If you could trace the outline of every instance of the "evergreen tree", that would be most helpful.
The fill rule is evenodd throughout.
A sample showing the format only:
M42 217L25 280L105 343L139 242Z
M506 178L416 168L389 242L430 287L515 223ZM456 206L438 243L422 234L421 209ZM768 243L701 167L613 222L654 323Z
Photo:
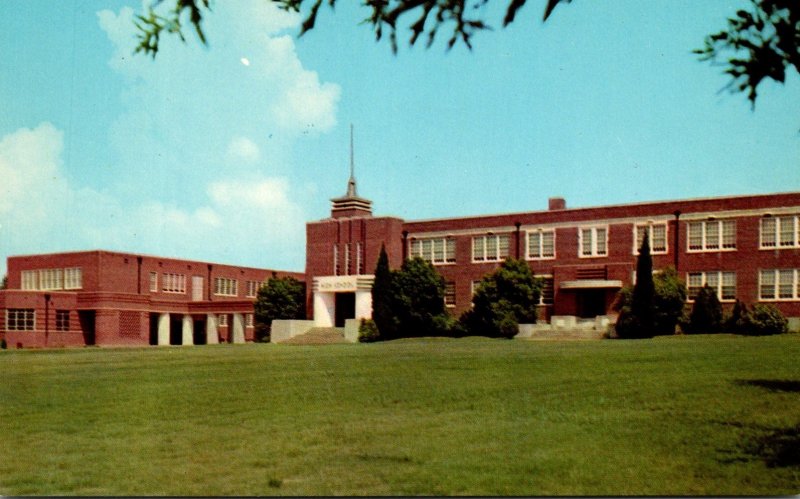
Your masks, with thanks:
M254 322L257 341L268 341L271 329L272 321L278 319L305 319L305 303L306 293L305 284L292 277L278 277L274 271L272 277L259 289L254 306Z
M653 336L655 331L655 287L652 272L652 259L650 251L648 234L646 232L637 258L636 281L632 291L629 307L623 307L618 319L616 327L617 334L623 338L648 338Z
M715 290L711 288L706 284L698 293L695 298L689 319L689 331L693 333L715 333L720 332L722 323L722 308Z
M371 291L372 297L372 317L379 333L380 339L392 339L397 337L397 319L392 309L393 294L392 273L389 267L387 254L383 245L382 246L374 273L375 277Z

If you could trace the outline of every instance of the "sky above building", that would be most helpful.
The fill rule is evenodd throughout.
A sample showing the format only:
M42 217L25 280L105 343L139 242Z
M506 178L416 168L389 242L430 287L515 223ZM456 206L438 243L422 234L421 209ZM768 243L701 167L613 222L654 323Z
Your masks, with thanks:
M277 10L268 0L218 1L204 25L209 43L203 47L189 31L186 43L165 37L156 60L133 52L137 39L132 17L144 7L136 0L2 0L0 12L0 275L10 255L93 249L109 249L234 264L303 271L305 260L305 222L329 216L331 198L345 194L349 172L350 123L355 127L355 161L359 195L374 201L374 212L412 220L546 209L548 197L563 196L571 207L728 195L797 191L800 186L800 80L793 72L785 84L762 83L754 110L744 94L729 94L723 68L699 61L690 51L701 46L705 35L718 31L745 1L652 0L579 1L557 7L549 21L542 23L544 0L529 0L510 27L500 28L505 1L484 7L486 19L496 30L475 35L472 52L461 45L446 51L446 29L431 48L407 46L408 31L399 31L400 50L394 55L387 40L376 42L369 26L358 23L368 14L355 2L340 0L335 12L323 6L315 29L298 39L300 16Z

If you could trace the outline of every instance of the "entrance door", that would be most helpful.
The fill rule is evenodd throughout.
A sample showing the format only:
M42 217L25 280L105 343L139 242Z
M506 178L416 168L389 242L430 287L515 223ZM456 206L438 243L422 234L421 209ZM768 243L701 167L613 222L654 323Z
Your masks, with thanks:
M346 319L350 319L355 318L355 293L351 292L346 293L335 293L335 312L334 323L335 327L344 327Z
M203 301L204 282L204 278L201 276L192 276L192 301Z
M592 318L606 313L605 306L605 289L586 289L578 292L577 295L577 308L578 316L582 318Z

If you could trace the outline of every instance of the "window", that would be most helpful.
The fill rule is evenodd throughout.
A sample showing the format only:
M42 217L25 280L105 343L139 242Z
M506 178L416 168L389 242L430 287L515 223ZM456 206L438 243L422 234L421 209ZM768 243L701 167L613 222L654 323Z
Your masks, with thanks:
M760 247L763 249L780 248L793 248L800 247L800 217L796 215L790 215L792 216L768 217L761 218L760 237Z
M633 254L638 255L646 232L649 237L649 242L651 254L664 254L668 252L667 239L667 222L653 223L636 225L634 228L635 232Z
M39 289L44 290L52 290L63 289L63 273L62 269L44 269L39 271Z
M357 275L364 275L364 268L363 247L361 242L356 242L356 265L355 267Z
M224 296L238 296L238 281L234 279L216 277L215 280L215 289L214 294Z
M249 314L245 314L245 327L250 328L254 327L254 314L248 313Z
M247 292L246 296L249 297L256 297L261 283L258 281L247 281Z
M340 275L340 268L338 256L338 247L335 243L333 246L333 275L337 276Z
M69 310L57 310L55 315L56 323L56 331L69 331L70 327L69 314Z
M688 300L693 301L699 293L700 289L707 285L715 291L720 301L732 301L736 299L736 273L732 271L712 271L710 272L693 272L688 274L687 279Z
M150 292L157 292L158 290L158 273L156 272L150 272L149 275L149 286Z
M38 271L22 271L21 274L22 286L22 290L38 290Z
M456 303L456 297L455 282L445 282L444 298L444 302L446 307L455 307Z
M707 251L736 250L736 220L705 220L707 221L687 222L688 240L688 251L692 252Z
M35 329L35 311L32 309L6 309L6 330L13 331L31 331Z
M162 291L170 293L186 293L186 280L184 274L164 273L162 276Z
M350 256L350 243L346 243L344 246L344 253L345 271L345 275L350 275L351 273Z
M476 293L479 288L482 281L480 280L476 280L471 282L471 295L474 297Z
M218 317L218 325L221 326L227 326L228 324L228 315L226 314L220 314Z
M416 257L420 257L434 264L442 264L455 263L455 238L444 238L411 239L409 253L409 258Z
M64 289L82 289L82 269L78 267L73 268L64 268Z
M555 258L555 231L552 229L548 230L538 229L539 230L527 231L528 242L527 247L527 259L544 259Z
M539 305L552 305L554 302L554 280L552 276L537 276L542 279L543 285L539 301Z
M607 227L587 227L579 229L579 257L586 257L607 256L607 245L608 231Z
M489 234L489 235L473 237L472 243L473 249L473 253L472 258L473 262L496 261L501 261L508 257L509 247L509 235L497 235Z
M800 300L800 269L771 269L769 270L761 270L759 274L759 300Z

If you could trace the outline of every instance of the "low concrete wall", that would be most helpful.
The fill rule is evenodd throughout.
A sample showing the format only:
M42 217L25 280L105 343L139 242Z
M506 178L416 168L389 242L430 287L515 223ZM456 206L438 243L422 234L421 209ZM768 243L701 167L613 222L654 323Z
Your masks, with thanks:
M304 334L314 327L314 321L310 320L273 320L271 326L270 342L277 343L288 340L299 335Z
M345 321L344 332L345 340L352 343L357 343L359 335L359 328L361 320L359 319L346 319Z
M797 333L800 332L800 317L789 317L787 318L788 324L788 331Z

